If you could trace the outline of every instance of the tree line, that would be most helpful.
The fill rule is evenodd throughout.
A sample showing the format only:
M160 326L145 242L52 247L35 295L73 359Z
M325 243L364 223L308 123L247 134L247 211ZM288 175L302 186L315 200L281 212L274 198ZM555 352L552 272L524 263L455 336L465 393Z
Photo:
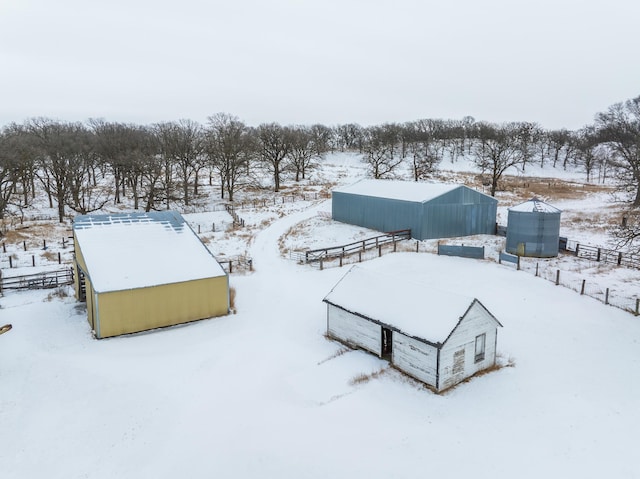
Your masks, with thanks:
M392 178L409 169L414 181L429 179L444 159L454 162L462 156L471 157L480 169L492 196L496 195L502 175L511 168L525 168L531 162L565 169L569 165L583 167L588 181L613 175L630 195L632 207L640 206L640 101L639 97L612 106L595 116L595 122L577 131L547 130L532 122L490 123L467 117L460 120L425 119L403 123L390 123L365 127L353 123L331 127L320 124L283 126L277 123L265 123L253 128L231 114L219 113L209 117L204 125L190 120L141 125L92 119L84 123L35 118L5 126L0 133L0 220L10 209L26 209L41 190L45 193L51 208L57 207L59 220L63 221L67 209L82 214L98 211L109 202L119 203L126 199L132 201L134 208L147 211L166 208L178 201L187 206L198 194L198 187L204 179L219 186L221 198L232 202L236 193L267 172L272 179L272 189L279 192L284 173L296 181L304 180L329 151L358 151L372 178Z

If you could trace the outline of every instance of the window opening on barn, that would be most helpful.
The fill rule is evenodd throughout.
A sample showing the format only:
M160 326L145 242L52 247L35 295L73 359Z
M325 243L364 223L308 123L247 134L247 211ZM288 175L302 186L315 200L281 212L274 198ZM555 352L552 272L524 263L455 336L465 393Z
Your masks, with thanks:
M476 363L484 360L485 356L485 351L486 335L484 332L483 334L476 336L475 343L475 361Z
M382 328L381 336L382 352L381 356L390 360L392 352L392 330L387 328Z

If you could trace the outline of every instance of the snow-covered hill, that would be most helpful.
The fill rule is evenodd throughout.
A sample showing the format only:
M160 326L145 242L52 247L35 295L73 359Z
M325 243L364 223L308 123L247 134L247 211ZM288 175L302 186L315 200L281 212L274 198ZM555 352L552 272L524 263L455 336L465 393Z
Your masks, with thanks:
M328 223L317 213L328 210L328 203L314 200L288 204L269 212L248 209L240 213L249 223L245 234L226 240L227 248L246 249L257 267L252 274L232 275L237 314L169 329L99 341L92 338L82 304L45 292L9 293L0 299L0 323L13 323L13 329L0 337L0 464L3 478L106 478L121 477L188 478L413 477L425 474L453 477L509 478L570 477L640 477L640 467L635 460L635 432L640 426L640 385L633 379L640 375L640 321L630 314L535 277L492 262L409 253L389 254L367 263L368 268L396 268L424 275L424 282L478 297L505 327L499 331L498 351L511 366L476 378L440 396L391 369L385 361L325 339L326 311L322 299L347 270L336 267L320 270L302 266L282 256L281 248L324 240L341 241L367 232ZM354 155L337 155L309 181L347 184L364 174ZM582 203L574 199L577 208L598 207L596 196L585 195ZM222 235L208 234L211 249ZM294 235L296 231L314 230L318 235Z

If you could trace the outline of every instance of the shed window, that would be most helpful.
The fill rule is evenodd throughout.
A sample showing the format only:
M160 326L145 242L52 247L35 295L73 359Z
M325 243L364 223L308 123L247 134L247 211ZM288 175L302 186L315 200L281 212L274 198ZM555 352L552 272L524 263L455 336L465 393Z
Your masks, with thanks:
M483 361L485 357L485 351L486 335L484 332L483 334L476 336L475 343L475 362Z

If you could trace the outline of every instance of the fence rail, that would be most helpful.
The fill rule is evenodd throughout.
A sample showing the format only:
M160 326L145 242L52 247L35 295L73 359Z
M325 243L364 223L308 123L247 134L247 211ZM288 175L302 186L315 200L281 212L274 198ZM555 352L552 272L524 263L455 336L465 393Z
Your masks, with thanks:
M0 293L5 290L19 290L42 289L53 288L64 285L72 284L74 280L72 268L68 268L59 270L19 276L11 276L7 277L0 275Z
M411 238L411 229L406 229L391 232L344 245L321 248L304 251L304 263L313 263L338 258L342 258L376 248L389 244L395 244L399 241L407 240Z

